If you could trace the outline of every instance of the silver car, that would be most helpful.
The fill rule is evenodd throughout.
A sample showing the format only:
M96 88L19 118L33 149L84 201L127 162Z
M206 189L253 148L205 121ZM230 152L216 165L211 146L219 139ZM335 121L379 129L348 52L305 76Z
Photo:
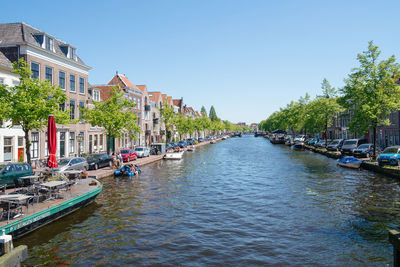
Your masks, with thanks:
M62 159L58 161L58 167L53 169L54 172L58 173L66 171L75 170L85 171L88 170L89 167L87 162L85 158L79 157L76 157L72 158L68 158ZM51 171L51 169L50 168L46 168L46 170Z
M136 147L135 150L137 157L141 158L144 157L149 157L150 155L150 150L146 147Z

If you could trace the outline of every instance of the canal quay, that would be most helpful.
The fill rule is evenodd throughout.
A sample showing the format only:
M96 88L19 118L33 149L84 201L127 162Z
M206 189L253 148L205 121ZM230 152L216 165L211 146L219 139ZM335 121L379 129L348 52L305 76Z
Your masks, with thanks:
M23 264L27 266L70 265L86 266L135 265L197 266L209 265L240 266L258 265L299 266L387 266L392 264L392 247L389 242L387 230L398 226L400 222L400 189L398 180L365 170L359 171L337 167L335 160L309 151L295 151L285 146L275 146L265 139L246 135L213 144L200 147L193 153L187 152L181 161L158 161L143 166L141 175L132 179L108 177L101 179L104 188L93 204L79 210L16 241L15 245L24 244L29 246L29 257Z

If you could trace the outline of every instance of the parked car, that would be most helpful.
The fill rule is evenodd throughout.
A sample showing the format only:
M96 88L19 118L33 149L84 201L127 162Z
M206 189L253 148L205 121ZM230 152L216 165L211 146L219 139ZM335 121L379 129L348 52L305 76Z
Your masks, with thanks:
M205 139L206 141L210 141L211 139L211 137L210 136L206 136Z
M354 157L366 158L370 158L370 157L373 153L373 144L369 143L365 144L363 144L358 147L353 152ZM380 148L378 147L376 147L376 153L378 153L380 152Z
M354 150L359 146L368 142L367 141L366 139L347 139L349 140L345 140L342 146L341 150L341 154L344 155L353 155Z
M329 144L331 140L327 139L328 140L322 139L320 139L315 145L316 147L325 148L327 143L328 144Z
M204 142L204 138L200 138L202 137L198 138L198 141L199 143Z
M186 141L180 141L179 140L178 145L180 148L184 148L188 146L187 145Z
M390 146L392 147L388 147L385 149L383 151L379 156L378 158L378 162L379 166L390 165L395 165L395 166L399 165L400 153L400 146Z
M195 139L190 138L186 140L187 145L194 145L195 143Z
M146 147L136 147L135 150L137 157L141 158L145 157L149 157L150 156L150 152L148 148Z
M305 143L309 145L314 146L318 141L319 140L315 138L311 138L307 140L306 141Z
M133 149L122 149L120 152L123 162L127 162L129 161L136 160L137 156L135 150Z
M84 171L89 169L89 167L88 163L85 158L79 157L75 157L71 158L67 158L59 160L58 165L58 167L53 169L49 168L44 169L50 172L52 171L56 173L65 172L63 171L77 170Z
M326 148L329 151L340 151L341 148L343 144L344 140L345 139L335 139L331 142L330 142Z
M9 163L0 163L0 183L1 185L14 186L15 184L15 180L25 176L30 176L34 174L32 169L30 165L27 163L11 162L7 162Z
M112 167L112 162L113 160L111 156L106 153L102 153L104 154L95 154L89 155L86 159L88 163L89 169L92 169L97 170L98 168L107 167Z

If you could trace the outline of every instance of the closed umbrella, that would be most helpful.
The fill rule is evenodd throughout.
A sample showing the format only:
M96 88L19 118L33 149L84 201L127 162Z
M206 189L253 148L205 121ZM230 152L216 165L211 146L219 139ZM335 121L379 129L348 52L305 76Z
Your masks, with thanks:
M56 153L57 146L56 127L55 119L53 115L50 115L48 119L47 139L48 145L48 149L49 155L47 163L47 167L51 168L55 168L58 167L55 153Z

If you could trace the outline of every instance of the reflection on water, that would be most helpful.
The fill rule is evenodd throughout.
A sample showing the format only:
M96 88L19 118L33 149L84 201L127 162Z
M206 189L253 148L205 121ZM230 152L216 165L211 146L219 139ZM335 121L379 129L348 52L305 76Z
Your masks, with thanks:
M272 145L264 139L246 136L202 147L193 153L187 152L182 161L162 161L143 167L143 171L138 178L129 179L109 177L103 180L104 188L94 204L22 238L18 243L29 245L29 258L26 265L133 265L251 265L380 266L391 263L391 247L387 240L387 228L397 227L400 221L400 197L399 182L367 171L356 171L337 167L334 160L306 151L295 151L280 145Z

